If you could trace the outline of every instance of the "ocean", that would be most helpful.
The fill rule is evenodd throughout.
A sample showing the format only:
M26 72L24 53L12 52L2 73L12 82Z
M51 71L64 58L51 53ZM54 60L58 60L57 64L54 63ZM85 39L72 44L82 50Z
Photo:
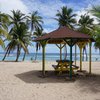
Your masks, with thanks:
M49 61L55 61L60 59L60 57L59 53L46 53L46 60ZM27 54L25 58L25 61L30 61L35 59L35 53L29 53L31 54ZM11 55L7 56L5 60L8 61L14 61L16 58L16 54L12 53L14 54L9 54ZM98 54L92 54L92 61L100 61L100 55ZM42 60L42 54L40 53L37 54L37 59L38 61ZM0 61L2 61L3 56L4 58L4 53L0 53ZM80 58L80 54L78 52L76 59L78 62ZM22 52L19 58L19 61L22 61L23 55L23 54ZM66 59L70 59L70 55L68 52L67 57ZM72 56L74 62L75 59L75 55L73 52L73 58ZM86 61L86 55L85 54L83 61ZM65 58L65 54L63 54L62 57L63 60ZM87 60L89 60L89 56L88 54L88 59Z

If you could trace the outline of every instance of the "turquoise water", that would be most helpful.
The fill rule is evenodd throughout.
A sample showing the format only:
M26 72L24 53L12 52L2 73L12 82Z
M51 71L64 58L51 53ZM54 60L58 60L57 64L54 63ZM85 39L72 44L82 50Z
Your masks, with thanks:
M59 59L60 57L59 58L59 53L47 53L46 56L46 60L51 61L55 61ZM26 56L25 61L29 61L34 60L35 56L35 53L31 53L27 55ZM16 54L9 54L11 55L7 56L5 60L10 61L14 61L16 58ZM98 54L92 54L92 61L100 61L100 55ZM42 55L40 52L37 56L37 60L42 60ZM2 61L3 56L4 58L4 53L0 53L0 61ZM19 61L22 61L23 55L23 53L22 53L19 58ZM79 54L77 54L77 58L76 59L79 60L80 59ZM70 59L70 57L68 53L67 55L67 59ZM73 53L73 58L72 56L74 62L75 58L75 55ZM63 53L63 57L64 59L64 55ZM86 59L83 60L86 61ZM89 56L88 55L88 57L89 57ZM86 57L85 56L85 58L86 58Z

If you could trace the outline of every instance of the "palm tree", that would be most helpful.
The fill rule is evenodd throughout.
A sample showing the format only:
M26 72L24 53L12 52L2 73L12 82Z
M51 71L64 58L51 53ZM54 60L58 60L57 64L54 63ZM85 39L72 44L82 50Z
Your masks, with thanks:
M78 31L80 31L81 32L92 36L93 35L94 25L93 23L94 19L92 18L90 18L90 16L86 14L82 15L81 15L79 20L78 23L79 26ZM86 60L87 62L87 58L86 45L83 49L83 54L85 51L86 55ZM84 55L83 56L84 58Z
M65 7L67 6L63 6L61 9L61 11L58 10L58 13L56 15L57 18L55 18L58 22L59 23L59 27L64 26L68 27L72 29L75 27L73 27L76 23L76 21L74 17L77 15L75 14L73 14L73 10L70 8ZM65 60L67 56L67 46L65 46L65 55L66 53Z
M25 22L26 18L27 19L25 15L26 14L24 14L19 10L15 10L17 11L14 10L12 11L11 11L13 15L11 15L13 16L9 15L10 20L10 24L13 25L17 25L22 22Z
M96 41L94 45L97 50L98 48L100 52L100 25L98 26L96 26L95 29L95 33L94 37L95 41Z
M97 50L98 48L100 52L100 5L96 6L93 6L91 10L90 11L96 18L98 22L97 26L96 24L95 27L95 33L94 37L96 41L94 45Z
M38 15L38 12L36 11L34 12L34 11L32 13L30 13L31 16L28 16L28 22L31 27L31 36L34 35L34 33L35 33L36 36L39 36L40 35L40 33L38 33L36 34L36 32L40 32L41 31L42 32L43 29L42 28L41 24L44 22L42 21L42 17ZM37 52L38 50L37 47L38 47L37 45L40 45L40 44L36 43L36 57L35 57L35 61L37 57ZM34 32L34 31L36 31Z
M37 27L42 28L41 23L43 23L42 18L43 17L39 16L37 11L34 12L33 10L33 12L29 14L32 16L28 16L28 21L31 27L31 33L36 29L34 28L39 28Z
M6 54L4 58L3 57L3 61L8 53L8 56L12 50L12 52L15 50L17 50L17 54L16 59L17 62L20 55L21 49L23 49L25 53L26 51L28 53L27 45L29 44L30 36L28 32L28 28L26 24L25 23L21 23L19 24L18 25L13 27L9 34L10 34L11 38L11 39L6 48Z
M79 31L89 35L93 35L92 34L94 28L94 24L93 23L94 19L92 18L90 18L90 16L86 14L82 15L81 14L79 21L78 20L79 30L78 28Z
M43 29L42 29L38 27L35 29L34 35L34 39L35 38L45 35L45 33L43 33ZM38 42L36 42L36 53L35 60L37 59L37 55L39 49L40 51L41 44Z
M93 6L91 10L90 11L96 18L97 16L97 19L100 25L100 5L96 6Z
M61 11L58 10L58 13L56 14L57 18L55 18L58 22L59 23L59 27L62 26L66 26L70 28L73 28L73 25L76 24L76 21L74 17L77 15L75 14L73 14L73 10L70 8L64 7L64 5L61 9Z
M4 57L3 60L4 60L7 54L10 54L10 52L15 50L16 48L17 50L17 55L16 60L17 62L19 57L20 53L22 47L24 51L27 52L28 52L26 45L26 43L27 45L29 41L28 34L29 36L28 31L28 27L24 21L26 20L26 16L18 10L16 11L13 10L12 12L13 16L10 16L9 14L11 28L9 32L9 34L11 38L10 37L10 42L8 44L6 48L6 52Z
M8 27L9 19L7 15L3 13L0 12L0 44L4 49L4 42L2 38L3 35L6 39L8 37L8 33L7 30L8 32Z

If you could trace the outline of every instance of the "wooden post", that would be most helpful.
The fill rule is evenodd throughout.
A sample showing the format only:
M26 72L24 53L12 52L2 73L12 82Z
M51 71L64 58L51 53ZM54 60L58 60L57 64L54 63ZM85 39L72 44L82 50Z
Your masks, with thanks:
M42 47L42 69L43 77L45 77L45 48L47 41L48 40L45 40L40 42Z
M90 40L89 45L89 74L91 74L91 46L92 44Z
M70 45L70 80L72 77L72 45Z
M80 52L80 71L82 71L82 50L85 46L87 43L88 42L78 42L77 45L79 46Z
M75 43L74 41L73 43L71 38L70 41L67 41L66 39L64 40L70 47L70 69L69 76L71 80L72 78L72 48Z
M42 66L43 76L45 76L45 46L42 46Z
M62 60L62 52L61 43L60 46L60 60Z
M77 54L76 56L77 49L76 51L77 48L77 45L75 45L75 66L76 64L76 58Z
M80 47L80 71L82 71L82 47Z
M60 47L57 43L56 45L60 50L60 60L62 60L62 48L67 44L61 45L60 43Z

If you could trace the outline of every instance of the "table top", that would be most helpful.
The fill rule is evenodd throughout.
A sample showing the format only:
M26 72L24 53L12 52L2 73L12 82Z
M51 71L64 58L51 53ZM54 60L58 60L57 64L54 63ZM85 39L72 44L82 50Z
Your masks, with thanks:
M56 60L56 62L63 62L61 63L66 62L70 62L70 60ZM73 61L72 62L73 64Z

